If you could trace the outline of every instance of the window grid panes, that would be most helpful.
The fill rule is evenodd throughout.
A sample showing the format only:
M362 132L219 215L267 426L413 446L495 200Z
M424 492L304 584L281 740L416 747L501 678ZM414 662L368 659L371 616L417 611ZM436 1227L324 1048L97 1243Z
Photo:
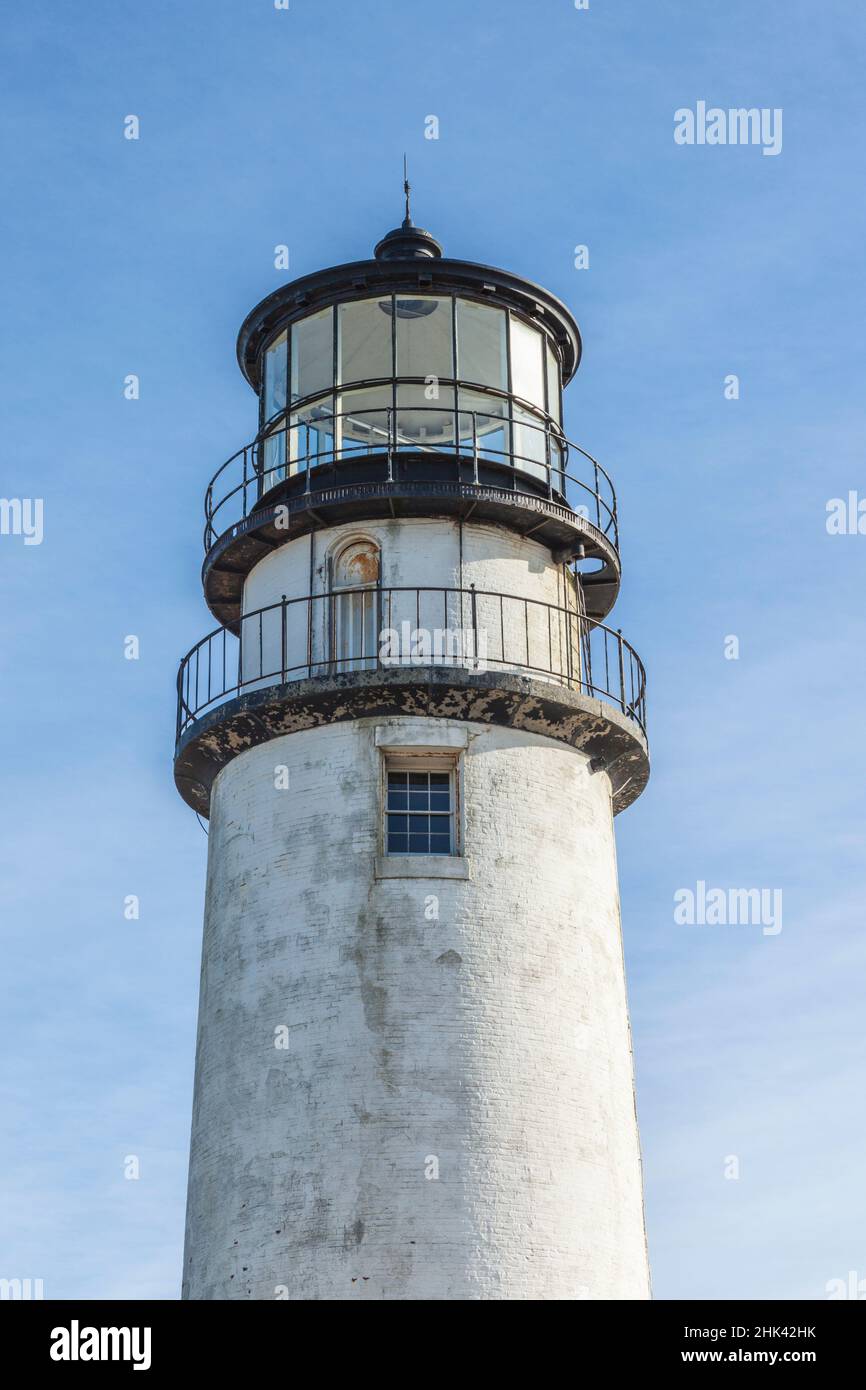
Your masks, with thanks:
M450 855L453 851L453 813L452 774L447 771L405 771L387 770L386 845L388 854Z

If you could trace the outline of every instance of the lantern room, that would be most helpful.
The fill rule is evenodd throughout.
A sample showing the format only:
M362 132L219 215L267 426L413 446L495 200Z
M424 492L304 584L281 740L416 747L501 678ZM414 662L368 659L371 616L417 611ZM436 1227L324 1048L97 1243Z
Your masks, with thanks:
M576 367L581 346L577 327L564 305L531 283L483 266L443 258L437 241L408 221L378 243L372 262L356 262L294 283L257 306L242 328L239 343L240 365L260 396L261 493L296 475L378 454L444 455L501 470L511 469L561 495L563 490L562 387Z
M580 363L581 341L577 324L565 305L542 287L507 271L443 256L440 244L408 218L379 242L371 259L330 267L284 285L256 306L242 325L237 348L240 368L259 398L257 437L220 467L207 489L204 581L207 600L218 619L236 628L244 576L271 548L310 530L349 519L430 515L485 518L548 545L556 561L585 559L588 613L602 617L615 601L619 572L615 493L605 469L564 435L562 393Z
M546 483L550 470L556 491L561 492L561 359L554 339L543 327L507 307L457 294L424 294L395 291L336 303L296 319L271 337L261 355L260 423L263 447L263 490L287 476L357 454L394 450L404 452L445 451L519 470Z

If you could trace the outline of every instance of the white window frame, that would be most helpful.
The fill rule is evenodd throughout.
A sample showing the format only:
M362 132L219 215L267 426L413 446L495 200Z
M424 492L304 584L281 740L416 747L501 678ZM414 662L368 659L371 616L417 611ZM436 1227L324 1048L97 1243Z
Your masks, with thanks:
M438 729L429 728L436 721L406 720L402 729L377 728L375 740L380 759L379 844L375 873L377 879L406 878L436 878L471 879L471 863L465 853L464 818L464 753L468 742L464 731L440 724ZM387 853L387 796L388 772L392 771L444 771L450 773L452 806L451 815L452 850L451 854ZM414 730L404 726L417 723L425 727ZM413 746L413 735L418 741Z
M419 753L414 755L393 751L384 755L382 759L382 793L381 854L389 858L407 859L414 855L426 859L457 858L461 856L461 839L460 792L458 772L458 759L452 754ZM390 772L434 772L447 774L449 782L450 809L448 814L450 849L447 855L393 851L388 850L388 815L402 812L388 813L388 780ZM444 813L437 813L441 819L445 819ZM407 810L406 815L413 814Z

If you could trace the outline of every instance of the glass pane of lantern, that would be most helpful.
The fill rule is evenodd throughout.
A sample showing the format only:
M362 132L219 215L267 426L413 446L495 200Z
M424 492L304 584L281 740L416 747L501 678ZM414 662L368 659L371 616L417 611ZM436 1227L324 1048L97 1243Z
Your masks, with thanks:
M293 401L327 390L333 385L333 309L329 308L292 325L291 356L291 392Z
M459 393L458 426L461 453L471 457L477 447L478 456L505 464L510 464L510 426L508 420L508 402L495 396L468 390L461 386Z
M452 448L455 435L454 386L439 386L437 399L431 394L436 390L435 386L426 387L419 385L399 385L398 389L396 421L396 446L402 450Z
M263 463L264 475L262 479L263 492L274 486L285 477L286 452L288 432L283 428L274 431L264 440L263 455Z
M344 384L369 379L392 376L392 317L390 311L390 301L385 301L389 313L382 310L382 301L377 299L339 305L338 311L338 382Z
M432 377L452 379L454 375L452 319L451 299L439 299L427 296L403 297L398 295L393 303L396 322L397 375L425 378Z
M340 455L386 451L388 446L389 422L389 408L393 403L392 387L388 386L367 388L341 393L337 398L337 425Z
M504 311L458 298L456 309L457 327L458 376L461 380L490 386L507 391L506 315Z
M561 425L560 392L560 379L559 366L554 351L548 342L546 348L546 363L547 377L548 413L557 423Z
M289 455L290 461L289 471L292 475L334 460L334 436L333 398L329 396L309 403L300 410L290 415Z
M268 422L277 414L285 410L286 403L287 339L287 335L284 331L268 348L265 353L263 399L263 422Z
M511 347L512 393L544 410L545 406L543 349L542 334L513 316L511 322Z
M514 464L515 468L543 481L546 486L548 477L547 462L547 440L548 432L542 419L516 405L514 409Z

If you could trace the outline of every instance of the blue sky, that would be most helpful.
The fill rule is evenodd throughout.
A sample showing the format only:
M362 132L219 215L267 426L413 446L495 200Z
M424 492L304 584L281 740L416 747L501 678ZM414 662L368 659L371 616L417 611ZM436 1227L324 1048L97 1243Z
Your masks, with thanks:
M864 744L861 732L866 536L828 536L826 502L866 488L864 465L864 13L842 0L655 1L498 0L394 6L393 0L293 0L287 13L265 0L209 0L124 6L93 0L85 7L21 7L4 22L2 258L3 496L44 497L44 543L1 536L2 632L3 1127L0 1276L44 1278L46 1297L176 1297L179 1289L206 838L172 786L173 681L179 656L213 625L199 586L202 491L218 464L255 433L255 400L234 364L234 337L247 309L286 278L273 267L274 245L290 246L292 276L361 256L400 218L401 153L409 151L416 215L454 255L504 266L545 284L574 308L585 338L584 364L566 396L567 431L611 471L619 495L625 584L615 617L648 665L653 776L647 793L618 819L618 842L655 1296L822 1298L828 1280L866 1271L863 1180ZM783 151L674 144L674 111L697 104L783 108ZM696 884L782 889L784 928L676 926L672 895ZM140 921L124 920L125 895L140 895ZM122 138L127 114L141 117L140 141ZM140 375L141 399L123 399L126 374ZM574 270L575 244L590 246L590 270ZM140 637L140 660L124 660L125 635ZM127 1154L139 1155L141 1179L123 1179ZM724 399L727 374L740 376L740 400ZM426 115L439 116L440 139L424 140ZM726 636L739 637L740 659L724 659ZM728 1155L739 1157L739 1179L723 1177Z

